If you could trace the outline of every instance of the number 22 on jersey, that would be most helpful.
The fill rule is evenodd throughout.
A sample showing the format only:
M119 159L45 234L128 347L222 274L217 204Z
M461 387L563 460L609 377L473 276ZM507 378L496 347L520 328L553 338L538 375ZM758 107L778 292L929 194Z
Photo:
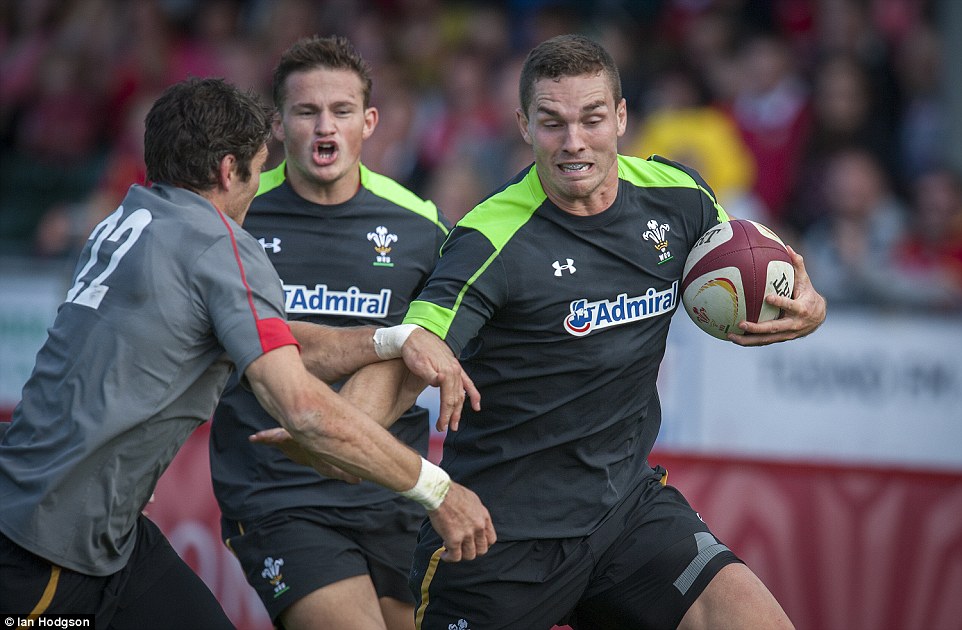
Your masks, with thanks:
M93 231L90 238L95 241L89 250L89 259L77 275L75 283L66 295L66 302L86 306L97 310L109 288L108 280L126 254L141 236L145 228L152 220L151 212L143 208L134 211L121 222L124 209L121 205L115 212L101 222ZM95 276L88 279L98 261L100 250L106 241L121 243L113 252L105 267Z

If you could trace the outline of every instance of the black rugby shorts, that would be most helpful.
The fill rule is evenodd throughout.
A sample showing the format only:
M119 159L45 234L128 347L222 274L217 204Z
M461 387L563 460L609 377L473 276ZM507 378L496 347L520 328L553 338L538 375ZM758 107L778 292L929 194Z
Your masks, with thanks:
M19 615L94 614L94 627L118 630L169 630L173 628L202 628L214 630L232 630L234 626L208 587L178 555L155 524L141 514L138 520L134 550L126 566L118 572L105 576L91 576L60 567L22 548L0 533L0 612ZM41 627L35 620L32 626Z
M416 619L421 630L445 630L458 627L514 630L520 628L534 630L567 624L578 630L609 628L674 628L717 572L724 566L741 561L713 535L677 489L661 484L662 470L644 480L592 533L582 538L499 541L484 556L468 562L448 563L440 560L441 540L427 522L423 525L414 558L410 582L416 601Z
M275 623L282 611L311 592L333 583L360 575L370 575L378 596L393 598L406 603L414 603L407 582L418 527L424 516L397 508L392 500L376 505L359 508L305 507L282 510L250 524L222 519L222 531L225 542L238 559L249 584L255 589Z

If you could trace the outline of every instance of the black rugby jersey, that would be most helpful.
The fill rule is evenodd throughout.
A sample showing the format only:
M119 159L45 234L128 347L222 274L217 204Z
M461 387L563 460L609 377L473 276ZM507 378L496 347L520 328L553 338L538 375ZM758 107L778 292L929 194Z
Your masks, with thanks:
M342 204L320 206L298 196L285 179L284 163L261 176L261 185L244 222L244 228L260 241L283 283L288 318L335 326L398 324L432 270L447 232L446 223L433 203L421 199L392 180L361 166L361 185L355 197ZM332 480L291 461L277 449L248 443L248 435L278 424L263 410L251 392L236 385L228 389L216 410L210 438L211 469L215 493L225 518L239 521L253 519L279 509L301 506L360 506L395 499L414 511L422 508L369 481L356 485ZM426 456L430 429L427 411L415 405L389 429L397 437Z
M481 393L481 413L465 405L459 430L446 435L442 464L452 478L475 491L489 509L500 540L579 536L591 531L648 470L646 460L659 430L662 415L655 385L672 315L680 298L680 281L687 254L704 231L728 218L701 177L689 169L655 156L649 160L618 156L619 188L614 205L596 216L573 216L548 201L534 166L471 211L455 227L444 244L439 264L405 319L438 334L453 348Z

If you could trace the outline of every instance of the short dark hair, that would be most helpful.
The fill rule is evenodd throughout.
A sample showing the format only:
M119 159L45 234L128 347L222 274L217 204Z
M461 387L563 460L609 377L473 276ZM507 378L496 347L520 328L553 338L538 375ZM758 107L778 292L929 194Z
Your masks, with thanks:
M147 180L164 183L200 192L216 187L218 166L225 155L233 155L237 161L239 175L246 181L251 175L251 161L271 136L271 112L253 92L245 93L224 80L215 78L190 78L168 87L152 106L145 119L145 159Z
M369 107L372 88L371 70L369 64L365 61L346 37L336 35L325 37L315 36L299 39L283 53L273 73L272 94L275 106L279 111L283 106L285 95L285 81L292 73L316 69L345 70L353 72L361 79L363 94L363 107Z
M599 44L584 36L573 34L565 34L548 39L537 46L528 54L521 71L519 85L520 104L523 112L527 117L534 91L534 84L542 78L557 79L601 72L607 77L616 104L622 97L621 79L616 65L610 54Z

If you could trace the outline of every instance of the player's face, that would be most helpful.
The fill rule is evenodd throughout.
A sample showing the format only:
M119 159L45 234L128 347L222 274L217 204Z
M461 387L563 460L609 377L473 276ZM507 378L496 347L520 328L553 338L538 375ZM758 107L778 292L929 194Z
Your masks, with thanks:
M563 78L559 80L541 79L535 83L532 101L528 112L518 111L518 120L523 138L532 146L540 180L550 200L564 210L577 214L593 214L608 208L616 197L618 184L617 165L618 138L625 133L627 116L624 98L616 104L609 84L602 73Z
M345 70L314 69L292 74L286 78L284 105L274 126L275 136L283 143L287 161L287 177L299 195L316 202L328 204L346 202L356 193L359 185L359 165L363 141L371 135L377 123L377 111L374 107L363 108L363 83L355 73Z

